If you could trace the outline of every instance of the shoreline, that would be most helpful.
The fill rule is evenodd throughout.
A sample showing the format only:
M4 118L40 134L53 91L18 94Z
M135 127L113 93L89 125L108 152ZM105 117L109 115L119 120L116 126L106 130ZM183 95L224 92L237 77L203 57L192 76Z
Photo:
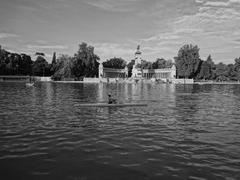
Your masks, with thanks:
M89 84L93 83L94 84L113 84L117 83L122 84L137 84L141 83L148 84L178 84L185 85L189 84L194 85L194 84L199 85L210 85L208 84L217 85L240 85L240 81L223 81L219 82L215 81L195 81L195 83L193 79L173 79L169 82L168 83L166 78L161 81L157 81L154 79L138 79L136 82L136 79L128 78L124 79L118 78L108 78L110 79L104 78L83 78L85 79L81 81L77 81L69 80L71 81L66 80L62 81L55 81L51 80L51 77L43 77L33 76L34 79L39 82L44 82L63 83L76 83L82 84L84 83ZM31 76L0 76L0 82L28 82L30 77Z
M38 81L36 82L51 83L68 84L117 84L115 83L122 84L140 84L140 83L147 84L166 84L183 85L240 85L240 82L203 82L185 83L165 83L147 82L138 82L138 83L134 82L108 82L110 83L104 82L93 82L75 81ZM12 80L6 80L4 81L0 81L0 83L6 83L4 82L13 83L26 83L29 81Z
M93 83L91 84L101 84L99 83L106 84L113 84L117 83L122 84L137 84L141 83L150 84L175 84L184 85L184 83L158 83L151 81L146 81L135 83L137 82L129 81L112 82L106 83L108 82L97 82L81 81L49 81L47 82L60 83L80 83L84 84L83 83L89 84ZM195 85L195 84L198 85L210 85L208 84L213 85L240 85L240 82L195 82L193 83L185 83L185 85L192 85L190 84ZM43 80L42 82L44 82Z
M233 84L240 85L240 82L236 81L236 82L229 81L223 82L216 82L212 81L214 82L194 82L194 84L203 85L207 84L222 85L229 85Z

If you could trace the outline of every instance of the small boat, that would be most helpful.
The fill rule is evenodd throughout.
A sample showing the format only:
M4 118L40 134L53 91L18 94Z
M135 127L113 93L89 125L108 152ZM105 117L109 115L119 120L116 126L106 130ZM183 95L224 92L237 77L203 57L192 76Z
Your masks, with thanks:
M26 86L29 87L33 87L34 85L34 81L33 77L30 76L29 78L29 82L26 83Z
M83 107L128 107L139 106L137 107L142 106L147 106L147 104L141 103L124 103L120 104L119 102L119 104L115 104L101 103L88 103L90 104L85 103L83 104L79 104L76 106Z
M26 83L27 88L28 87L30 87L34 86L34 83L33 82L31 83Z

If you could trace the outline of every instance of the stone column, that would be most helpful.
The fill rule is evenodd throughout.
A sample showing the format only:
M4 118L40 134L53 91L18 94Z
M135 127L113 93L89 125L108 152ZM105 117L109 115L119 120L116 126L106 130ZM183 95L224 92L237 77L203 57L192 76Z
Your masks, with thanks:
M125 77L128 77L128 69L126 65L125 70Z
M103 78L103 66L101 62L100 61L99 68L99 78Z
M173 64L171 68L171 78L175 79L176 77L176 66Z

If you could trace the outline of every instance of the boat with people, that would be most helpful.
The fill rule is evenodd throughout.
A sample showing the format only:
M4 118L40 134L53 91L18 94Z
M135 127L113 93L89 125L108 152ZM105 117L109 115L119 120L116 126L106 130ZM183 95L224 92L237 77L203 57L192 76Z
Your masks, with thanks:
M113 98L111 94L108 94L108 102L100 103L88 103L78 104L79 107L130 107L139 106L137 107L142 106L147 106L147 104L143 103L127 103L117 102L119 101L115 98Z
M27 85L25 86L29 87L33 87L34 86L34 82L29 82L25 84Z
M26 82L26 86L29 87L33 87L35 83L35 82L34 78L30 76L29 78L29 82Z

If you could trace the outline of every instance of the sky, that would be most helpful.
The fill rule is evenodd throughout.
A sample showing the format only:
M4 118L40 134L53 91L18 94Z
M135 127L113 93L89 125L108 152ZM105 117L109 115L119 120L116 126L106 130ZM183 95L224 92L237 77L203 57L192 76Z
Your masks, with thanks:
M89 45L94 46L95 52L102 61L115 57L120 57L128 61L134 58L134 54L138 44L142 53L143 59L150 61L154 61L158 58L173 59L177 54L179 49L185 44L190 44L197 45L200 49L200 58L205 60L210 53L216 64L220 62L227 63L234 63L234 59L240 56L240 0L0 0L0 45L5 49L13 52L22 53L26 53L32 56L37 52L41 52L45 53L47 59L50 63L54 51L57 55L66 54L72 56L77 52L79 43L85 42Z

